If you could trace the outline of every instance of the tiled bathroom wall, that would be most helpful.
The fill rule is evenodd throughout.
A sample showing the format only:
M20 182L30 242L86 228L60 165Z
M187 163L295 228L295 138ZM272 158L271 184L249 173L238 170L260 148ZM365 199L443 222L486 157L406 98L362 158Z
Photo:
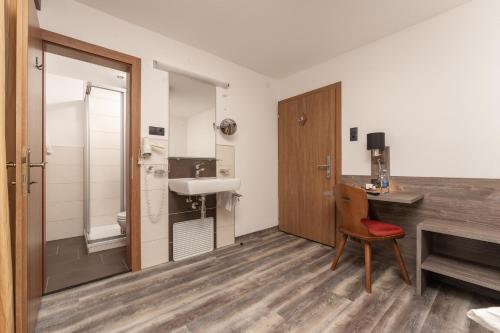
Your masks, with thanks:
M235 208L229 211L223 207L217 206L217 224L216 228L217 240L217 248L233 244L235 240ZM226 177L235 178L235 147L228 145L216 145L216 155L217 163L216 161L217 177L222 178Z
M141 169L141 264L142 268L151 267L169 261L169 231L168 214L169 210L168 193L168 139L151 138L150 143L165 147L163 153L154 150L151 157L144 160ZM148 167L159 168L164 168L165 172L164 176L155 175L154 171L147 173Z
M57 146L52 146L50 155L46 157L47 164L46 171L46 240L49 241L79 236L83 236L83 147Z
M45 127L46 159L48 163L46 167L46 186L45 190L46 208L46 241L82 236L84 231L84 218L83 214L84 198L83 182L84 178L84 125L85 121L84 94L84 81L47 73L46 80L46 93L45 100L46 104Z

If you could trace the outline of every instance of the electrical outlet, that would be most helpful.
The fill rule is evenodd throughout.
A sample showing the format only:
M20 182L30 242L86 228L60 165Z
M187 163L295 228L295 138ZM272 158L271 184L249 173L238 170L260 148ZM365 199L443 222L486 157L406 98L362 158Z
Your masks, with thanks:
M354 128L350 128L350 141L358 141L358 128L356 127L352 127Z

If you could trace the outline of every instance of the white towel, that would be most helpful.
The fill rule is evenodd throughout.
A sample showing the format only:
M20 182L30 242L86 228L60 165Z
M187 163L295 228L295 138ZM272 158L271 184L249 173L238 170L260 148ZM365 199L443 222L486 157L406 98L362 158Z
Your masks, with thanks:
M52 147L50 138L48 134L47 133L45 139L46 151L46 155L51 155L53 152L53 147Z
M467 312L467 316L482 326L496 333L500 333L500 307L491 307L489 308L477 309L473 309Z
M218 206L225 209L230 212L233 209L234 205L233 192L219 192L217 198L217 202Z

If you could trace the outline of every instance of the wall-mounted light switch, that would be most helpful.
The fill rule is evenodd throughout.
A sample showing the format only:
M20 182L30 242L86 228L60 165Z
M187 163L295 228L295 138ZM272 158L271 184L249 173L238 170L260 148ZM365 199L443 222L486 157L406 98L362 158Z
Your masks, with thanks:
M358 128L356 127L352 127L354 128L350 128L350 141L358 141Z

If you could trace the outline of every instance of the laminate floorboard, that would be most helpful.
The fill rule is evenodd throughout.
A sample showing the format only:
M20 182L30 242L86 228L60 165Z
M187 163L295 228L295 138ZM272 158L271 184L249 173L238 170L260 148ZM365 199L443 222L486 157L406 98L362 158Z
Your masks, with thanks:
M329 247L273 230L242 237L237 241L242 243L217 250L207 254L177 262L168 263L134 273L128 273L43 297L36 332L177 332L181 333L210 332L462 332L486 332L465 317L466 310L477 307L495 306L495 300L433 281L422 297L414 296L414 287L403 284L396 262L382 257L373 256L373 294L364 293L364 262L361 252L347 248L335 273L329 270L335 251ZM414 268L412 263L410 269L413 278ZM353 249L360 244L352 244Z

